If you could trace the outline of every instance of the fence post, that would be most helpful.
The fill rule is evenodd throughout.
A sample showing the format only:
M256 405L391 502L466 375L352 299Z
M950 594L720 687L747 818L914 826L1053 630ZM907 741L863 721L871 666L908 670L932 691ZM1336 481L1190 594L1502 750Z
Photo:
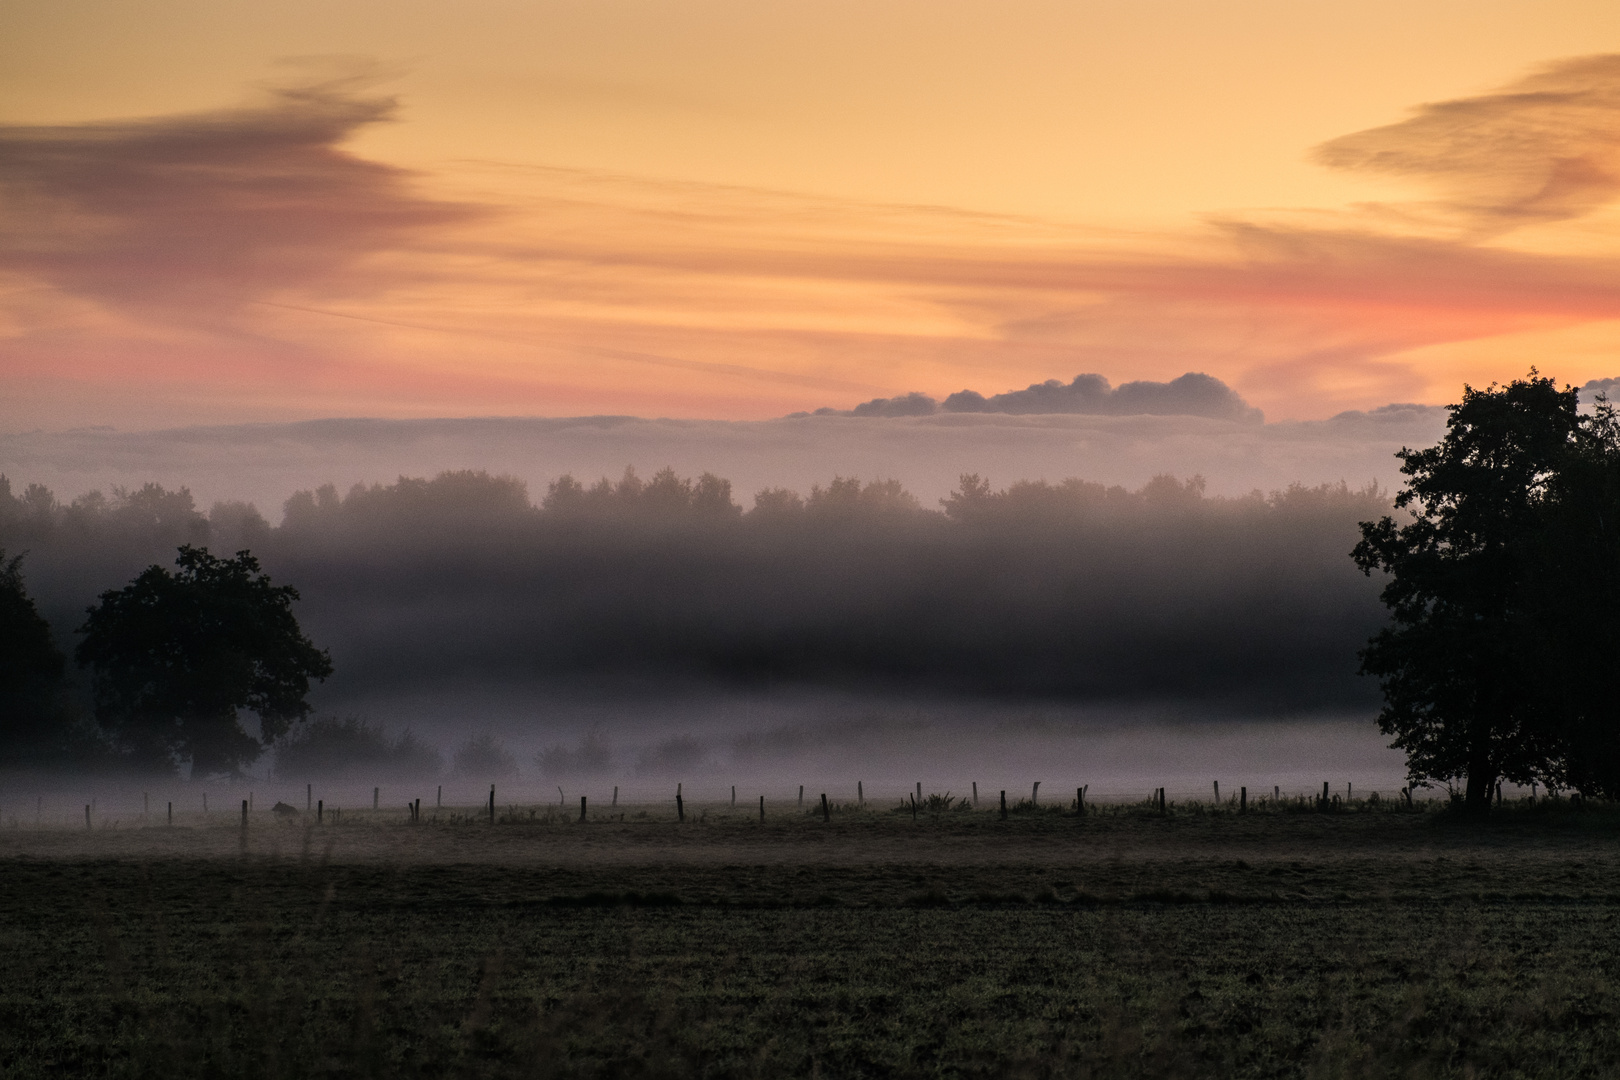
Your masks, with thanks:
M611 806L616 808L617 802L617 798L619 789L616 784L613 789L613 793Z
M580 798L580 822L582 823L586 822L587 804L587 797L583 794Z
M442 808L442 785L438 785L436 797L436 809Z
M1084 816L1085 810L1083 799L1083 788L1076 788L1076 794L1077 816Z
M821 793L821 804L824 818L824 822L830 823L830 809L826 793Z
M248 826L249 800L243 799L241 807L242 818L241 823L244 830Z
M1032 792L1032 806L1038 806L1038 791L1040 782L1036 781L1033 785Z
M1246 787L1240 787L1240 804L1239 806L1240 814L1246 814Z
M1006 820L1007 816L1007 808L1006 804L1005 789L1000 791L1000 820Z
M736 789L735 785L731 785L731 792L730 807L735 809L736 803Z
M916 784L916 798L918 803L921 804L923 799L921 782L919 780Z
M682 795L678 786L676 798L678 821L684 823L684 808Z
M1220 801L1219 788L1218 780L1212 782L1213 784L1213 788L1214 802L1218 805Z
M804 788L802 784L799 787L798 796L798 800L797 804L802 809Z
M977 786L975 780L972 784L972 804L975 809L977 806Z
M488 802L488 812L489 822L492 826L495 822L495 785L491 784Z
M858 781L857 785L858 797L858 806L864 809L864 796L863 785L861 781Z
M759 798L759 813L761 822L765 821L765 802L763 794Z
M324 800L318 800L316 806L317 820L318 824L323 822L324 814Z
M174 803L169 803L169 824L174 825Z

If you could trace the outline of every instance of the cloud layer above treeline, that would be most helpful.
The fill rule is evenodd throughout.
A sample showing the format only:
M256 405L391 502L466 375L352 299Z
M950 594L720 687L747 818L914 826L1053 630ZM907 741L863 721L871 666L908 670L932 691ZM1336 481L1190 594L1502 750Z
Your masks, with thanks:
M584 481L562 476L535 500L519 480L470 471L339 491L329 485L295 494L274 526L248 504L223 501L200 513L187 494L153 486L62 503L38 486L0 495L0 547L29 551L23 572L64 641L98 591L118 586L149 562L170 562L176 543L205 543L220 551L253 550L275 578L301 590L300 617L313 640L330 650L338 672L319 694L325 707L373 712L410 697L472 702L496 693L512 699L560 691L630 696L696 689L791 689L1134 705L1178 702L1194 715L1327 712L1366 708L1374 689L1354 674L1356 648L1381 621L1376 589L1348 560L1360 521L1385 511L1385 495L1335 484L1233 498L1207 496L1202 480L1161 476L1134 490L1079 480L994 484L965 475L942 505L926 506L895 479L834 477L801 491L770 487L739 500L725 478L661 472Z
M1025 389L987 396L972 390L961 390L940 401L920 392L867 401L845 412L823 407L813 414L882 417L930 416L939 412L958 413L1128 415L1185 415L1252 423L1263 422L1263 412L1250 406L1226 384L1207 374L1190 372L1168 382L1141 380L1128 382L1116 388L1099 374L1080 374L1067 384L1055 379L1031 385Z

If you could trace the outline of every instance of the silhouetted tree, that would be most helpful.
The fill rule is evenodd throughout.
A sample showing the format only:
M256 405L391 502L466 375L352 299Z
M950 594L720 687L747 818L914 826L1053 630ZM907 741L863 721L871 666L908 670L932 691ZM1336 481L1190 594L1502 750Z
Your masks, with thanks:
M25 590L20 571L21 555L8 560L0 549L0 762L15 764L39 760L64 739L66 716L60 697L65 661L52 640L50 628Z
M143 763L172 769L175 758L191 761L193 774L236 773L259 756L265 745L311 711L306 699L311 679L323 679L333 672L329 657L303 635L290 607L299 594L291 586L274 586L248 550L222 561L203 548L181 546L174 574L154 564L121 590L104 592L89 612L75 656L95 672L95 716ZM242 730L238 714L244 708L257 714L261 730L259 739Z
M1545 613L1536 565L1546 556L1544 529L1590 422L1577 411L1577 394L1531 372L1529 378L1480 391L1465 387L1462 403L1451 406L1446 436L1437 447L1399 452L1408 483L1396 496L1396 507L1411 510L1414 520L1402 526L1389 517L1361 524L1363 538L1352 554L1362 571L1382 570L1391 575L1381 594L1392 620L1362 651L1362 672L1379 677L1385 699L1378 725L1407 756L1410 779L1418 783L1466 778L1465 809L1485 813L1498 778L1523 783L1557 777L1565 752L1559 703L1549 695L1543 634Z
M1549 481L1542 521L1533 536L1527 576L1529 611L1535 632L1536 668L1545 675L1541 692L1557 713L1561 754L1548 781L1593 795L1620 799L1620 703L1609 676L1620 654L1620 420L1610 402L1599 400L1594 416L1584 418L1567 462Z

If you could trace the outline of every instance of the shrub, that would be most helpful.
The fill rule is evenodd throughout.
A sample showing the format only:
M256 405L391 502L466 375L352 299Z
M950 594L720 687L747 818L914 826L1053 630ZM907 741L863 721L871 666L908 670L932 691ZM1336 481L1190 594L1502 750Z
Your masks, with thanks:
M278 745L274 770L277 779L307 779L363 771L372 778L422 778L436 776L444 765L438 750L417 739L409 730L391 740L382 726L359 718L318 718L295 730Z
M490 732L483 732L469 738L456 750L453 761L454 773L459 777L492 780L516 778L519 772L516 758Z
M612 767L612 754L611 747L598 731L593 729L585 735L577 749L571 749L561 744L554 745L538 753L533 761L541 775L552 776L579 776L598 775L609 772Z

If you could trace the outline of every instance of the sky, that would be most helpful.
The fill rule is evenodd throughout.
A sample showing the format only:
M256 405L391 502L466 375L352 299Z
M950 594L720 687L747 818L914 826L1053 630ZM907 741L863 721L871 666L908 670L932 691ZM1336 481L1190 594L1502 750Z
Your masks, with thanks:
M1273 420L1314 420L1394 402L1446 403L1462 388L1540 370L1576 384L1620 374L1620 6L1584 0L1316 3L1239 0L810 2L604 0L552 2L6 0L0 4L0 431L162 427L343 417L626 415L750 421L899 394L999 393L1094 371L1117 383L1207 372Z

